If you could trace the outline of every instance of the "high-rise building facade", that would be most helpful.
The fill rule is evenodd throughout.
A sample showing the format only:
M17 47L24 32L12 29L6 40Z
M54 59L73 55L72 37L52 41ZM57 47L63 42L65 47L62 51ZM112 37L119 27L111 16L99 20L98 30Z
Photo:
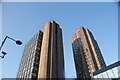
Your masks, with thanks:
M64 78L64 57L63 48L62 35L62 31L58 24L54 21L50 22L49 21L46 25L45 23L44 30L43 41L42 41L41 56L39 65L39 69L38 78Z
M21 61L18 71L17 76L17 78L37 78L38 76L39 63L40 59L40 54L42 42L43 33L44 32L40 31L35 35L34 36L26 45L24 49L23 55Z
M89 78L93 78L93 72L94 72L106 66L105 62L103 58L100 50L97 43L92 34L88 29L85 29L82 27L80 28L76 31L75 32L71 39L73 51L75 66L76 68L77 78L84 78L82 79L86 78L84 79Z
M45 24L44 28L44 32L41 31L36 34L28 43L25 47L21 61L19 69L17 74L17 78L40 78L44 79L51 78L63 78L65 77L64 70L64 53L63 49L62 34L62 30L59 26L55 21L51 21L53 22L47 22L49 23Z

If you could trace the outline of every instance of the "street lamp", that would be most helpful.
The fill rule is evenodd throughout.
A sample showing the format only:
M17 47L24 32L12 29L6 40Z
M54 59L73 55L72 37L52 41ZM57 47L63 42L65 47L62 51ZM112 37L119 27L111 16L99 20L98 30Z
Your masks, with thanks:
M0 51L1 51L2 47L4 44L7 38L16 42L17 45L21 45L23 43L19 40L16 40L10 37L6 36L2 43L0 47ZM4 55L0 56L2 58L4 58L4 57L7 53L3 51L2 52L2 53Z

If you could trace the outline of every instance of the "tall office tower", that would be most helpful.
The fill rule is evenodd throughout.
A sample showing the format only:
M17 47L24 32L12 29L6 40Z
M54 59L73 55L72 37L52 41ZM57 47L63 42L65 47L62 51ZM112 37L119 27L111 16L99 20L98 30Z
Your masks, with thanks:
M20 65L17 75L17 78L37 78L38 76L38 70L39 66L40 54L42 42L43 33L44 32L40 31L28 42L29 43L25 45L27 46L25 46L23 54Z
M92 80L93 76L93 72L94 72L106 66L105 62L103 58L100 50L97 43L92 34L88 29L85 29L82 27L80 28L76 31L75 32L71 39L72 45L74 56L75 67L76 67L77 78L82 78L84 79L85 77L85 80L89 78L89 79L91 78Z
M44 28L44 32L42 44L41 53L40 59L39 68L38 78L45 78L43 79L52 78L64 78L64 57L63 48L62 35L62 31L58 24L54 21L50 22L47 22L49 23L45 24Z

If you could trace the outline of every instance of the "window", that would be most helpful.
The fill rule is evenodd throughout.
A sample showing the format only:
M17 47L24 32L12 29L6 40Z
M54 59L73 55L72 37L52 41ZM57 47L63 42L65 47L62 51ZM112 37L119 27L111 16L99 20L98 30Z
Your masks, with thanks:
M99 78L103 78L101 74L98 74L97 77Z
M118 76L119 72L118 74L118 68L116 67L112 69L112 70L116 79L117 78L120 76Z
M102 74L103 78L109 78L109 77L106 72L103 72Z
M110 70L112 69L108 70L107 72L109 76L109 78L115 78L115 76L114 76L112 71Z
M36 76L36 74L34 73L32 73L32 76Z
M97 76L94 76L94 80L99 80Z
M88 48L86 48L86 52L88 52Z

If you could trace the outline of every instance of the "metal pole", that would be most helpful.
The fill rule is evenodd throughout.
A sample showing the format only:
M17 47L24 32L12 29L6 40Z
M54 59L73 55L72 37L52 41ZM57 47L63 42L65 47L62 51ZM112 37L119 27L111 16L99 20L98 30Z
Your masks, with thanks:
M2 43L0 47L0 51L7 38L7 36L6 36Z

